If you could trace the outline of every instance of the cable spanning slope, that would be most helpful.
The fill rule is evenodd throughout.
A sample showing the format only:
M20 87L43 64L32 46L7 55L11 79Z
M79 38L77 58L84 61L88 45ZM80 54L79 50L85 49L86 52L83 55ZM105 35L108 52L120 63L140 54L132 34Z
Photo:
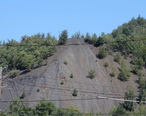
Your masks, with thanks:
M35 69L28 73L19 76L11 81L7 81L7 88L11 88L13 91L9 89L4 89L1 100L10 100L13 98L22 96L22 92L26 92L25 100L28 101L35 100L39 100L44 97L47 100L54 100L53 102L59 107L63 107L72 106L76 107L80 109L84 112L93 111L105 112L106 113L114 106L118 105L119 101L110 100L102 99L97 99L85 100L83 99L97 98L97 96L102 96L108 98L112 98L114 94L116 98L124 97L124 92L126 89L125 85L122 82L121 88L117 87L117 89L110 81L109 76L99 61L96 62L97 59L96 56L89 47L85 44L83 39L69 39L66 46L60 46L55 54L48 59L48 64L45 68L41 68ZM96 70L96 77L93 79L87 78L89 70ZM78 96L74 97L71 92L76 88L78 92ZM0 105L0 109L8 107L8 103L5 102ZM26 104L34 108L36 102L31 102ZM70 79L71 72L75 76ZM82 99L80 100L67 100L69 99ZM60 83L63 82L63 84Z

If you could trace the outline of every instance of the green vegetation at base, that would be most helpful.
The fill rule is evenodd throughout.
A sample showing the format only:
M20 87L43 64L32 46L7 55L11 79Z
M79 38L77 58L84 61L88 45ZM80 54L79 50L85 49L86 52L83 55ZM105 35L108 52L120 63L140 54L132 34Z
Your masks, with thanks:
M124 116L126 114L126 110L120 105L120 106L115 107L110 110L109 115L114 116L120 116L118 115Z
M97 113L89 112L85 113L79 112L81 111L77 108L71 106L64 108L57 108L54 103L43 99L38 103L37 103L35 108L33 108L29 107L24 104L24 101L19 100L21 99L15 98L17 99L12 99L12 100L9 105L9 111L7 112L4 111L0 112L0 116L95 116L95 113L96 115L96 116L100 116L100 113Z
M37 104L35 110L36 110L36 114L39 116L47 116L51 115L54 110L56 110L56 107L54 103L47 101L46 102L43 98L41 102L40 100L40 103Z
M124 99L129 100L134 100L134 95L135 97L134 92L134 91L132 87L128 87L127 90L129 91L125 92L125 94ZM125 101L122 105L125 110L130 111L134 111L134 109L135 103L133 102Z
M136 107L135 108L136 104L136 103L128 101L124 101L124 103L123 103L118 106L111 109L109 113L111 116L120 116L118 115L126 116L131 115L135 113L135 111L134 111ZM127 89L129 90L126 92L125 93L124 99L129 100L134 100L134 95L135 97L133 89L131 88L133 87L128 87Z

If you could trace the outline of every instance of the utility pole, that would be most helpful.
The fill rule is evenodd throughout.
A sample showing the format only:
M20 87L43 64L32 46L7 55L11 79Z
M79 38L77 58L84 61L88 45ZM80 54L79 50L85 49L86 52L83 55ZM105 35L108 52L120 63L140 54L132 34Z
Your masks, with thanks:
M0 69L0 100L1 98L2 86L2 72L3 68L1 66Z

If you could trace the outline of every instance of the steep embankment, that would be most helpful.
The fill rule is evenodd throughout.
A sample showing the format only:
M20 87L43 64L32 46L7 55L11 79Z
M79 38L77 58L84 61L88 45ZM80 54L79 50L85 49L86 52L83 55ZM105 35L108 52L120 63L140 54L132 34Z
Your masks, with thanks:
M39 68L35 69L30 72L20 75L12 80L7 80L2 83L8 86L3 89L2 96L2 100L10 100L13 98L21 96L22 92L25 92L25 101L29 100L33 102L27 102L27 105L34 107L37 102L34 100L39 100L44 97L47 100L51 100L59 107L63 107L72 106L76 107L80 109L84 112L92 111L109 112L110 108L119 104L120 102L106 99L98 99L97 96L108 97L123 97L127 87L127 85L134 84L135 77L130 79L129 81L124 83L114 78L117 78L115 77L110 78L109 74L113 69L118 75L118 71L119 64L113 61L113 57L109 56L103 60L97 59L95 54L99 50L90 45L86 45L83 39L69 39L66 46L59 46L57 52L52 56L48 58L48 64ZM89 70L96 70L96 78L92 79L87 78ZM3 109L7 108L8 102L4 102L0 105L0 109ZM78 96L74 97L71 92L76 88L78 92ZM106 61L110 63L108 69L103 66ZM71 73L73 73L74 77L70 78ZM60 83L63 82L63 85Z

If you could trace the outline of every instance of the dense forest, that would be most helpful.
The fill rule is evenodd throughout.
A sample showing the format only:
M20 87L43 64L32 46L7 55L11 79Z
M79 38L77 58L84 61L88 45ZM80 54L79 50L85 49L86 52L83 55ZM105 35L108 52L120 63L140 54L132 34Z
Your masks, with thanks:
M21 70L26 70L30 71L32 69L36 67L38 67L47 63L47 61L46 59L50 56L56 51L56 47L57 45L61 45L65 43L68 37L67 30L65 30L61 33L59 41L56 40L56 38L48 33L46 37L45 38L45 34L39 34L41 33L31 36L23 36L20 42L18 42L12 39L13 40L8 40L8 42L0 42L0 66L8 68L6 69L11 71L11 77L12 77L16 76L19 72Z
M101 59L105 58L108 54L111 55L114 53L117 53L114 56L114 61L120 64L120 72L117 78L121 81L125 82L131 77L130 74L132 73L138 76L139 78L137 82L139 85L139 94L138 99L139 103L135 103L127 101L117 107L113 108L108 114L113 116L124 115L146 115L146 112L144 104L140 102L146 100L146 79L142 71L146 66L146 19L142 18L139 15L137 19L133 18L127 23L125 23L121 26L114 30L110 34L106 34L102 33L99 37L95 34L91 35L87 32L86 35L80 35L80 33L75 33L71 38L83 38L86 43L92 44L96 47L99 47L99 51L96 56ZM0 42L0 66L4 67L7 66L11 73L10 77L14 77L22 70L27 70L29 71L36 67L38 67L47 64L47 60L46 59L50 56L54 54L58 45L62 45L66 43L68 36L67 30L64 30L59 37L59 40L49 34L45 38L45 34L38 34L31 36L23 36L20 42L14 40L10 40L7 42ZM5 116L7 115L11 116L18 115L22 116L33 115L39 116L43 115L50 116L48 115L55 116L74 116L79 115L84 116L84 115L88 116L88 115L92 116L92 114L85 114L81 113L78 109L72 107L66 108L57 108L53 103L45 101L38 103L35 109L27 107L23 103L18 100L20 99L14 99L10 104L10 113L1 112L1 116ZM125 99L134 100L134 92L133 88L129 88L125 94ZM131 57L131 67L129 70L126 65L125 60L127 57ZM136 105L140 105L138 109L134 109ZM111 75L112 76L114 75L114 71ZM42 107L47 107L43 110ZM109 64L105 64L106 67ZM101 115L98 112L97 115ZM22 107L17 107L20 105ZM123 57L124 59L120 58Z
M113 55L111 54L116 53L118 54L114 56L114 61L120 64L121 66L119 75L117 78L122 81L126 81L131 77L129 73L132 73L138 76L139 78L137 82L139 85L139 95L137 100L139 101L139 110L135 110L136 103L128 102L128 101L111 110L111 112L112 116L125 115L131 115L130 113L135 113L135 114L132 115L141 115L145 115L145 108L141 102L141 101L145 101L146 91L146 80L145 75L142 70L144 69L142 68L146 68L146 19L143 18L139 16L139 17L135 19L133 18L127 23L125 23L121 26L114 30L110 34L106 34L102 33L98 38L96 34L93 34L91 37L88 32L85 37L85 42L92 44L97 47L99 47L99 52L96 56L101 59L105 58L108 54ZM125 99L134 100L134 92L132 88L125 93ZM128 57L132 58L131 59L130 64L131 62L131 67L129 70L126 65L125 60ZM124 56L124 59L120 58ZM136 114L135 111L139 113L137 114ZM114 71L113 74L114 76Z
M146 26L146 20L143 18L139 16L137 19L132 18L128 23L125 23L121 26L120 26L116 29L110 34L106 34L102 33L98 38L96 34L93 34L91 37L88 32L85 37L85 42L92 44L97 47L100 47L98 57L101 59L106 57L108 53L113 54L111 53L117 52L119 53L115 56L114 57L116 62L117 62L121 64L121 72L119 75L118 79L119 79L122 81L127 81L127 80L130 76L128 69L127 69L124 61L122 61L120 62L121 56L121 55L124 56L125 60L128 56L130 56L132 60L131 61L132 66L131 67L131 72L138 75L142 75L141 72L142 68L146 67Z
M97 37L96 33L95 35L94 33L91 37L88 32L85 37L85 42L87 42L96 46L100 46L101 47L101 51L105 51L119 52L126 57L131 54L132 54L132 59L131 63L137 67L134 67L140 69L144 66L146 66L146 30L146 20L143 18L139 16L137 19L132 18L132 20L127 23L125 23L121 26L120 26L116 29L110 34L106 34L102 33L101 36ZM136 71L135 73L137 73ZM104 45L106 46L103 46Z

